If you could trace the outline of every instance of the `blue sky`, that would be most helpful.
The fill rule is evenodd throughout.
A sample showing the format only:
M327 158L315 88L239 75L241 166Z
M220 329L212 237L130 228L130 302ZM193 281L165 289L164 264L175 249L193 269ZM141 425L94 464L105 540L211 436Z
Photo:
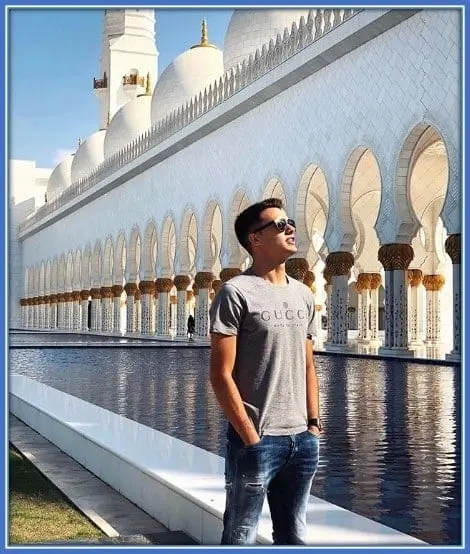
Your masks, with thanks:
M9 12L9 51L8 56L9 92L9 158L36 160L38 167L54 167L63 152L76 149L79 136L83 139L98 129L98 101L93 92L92 83L93 77L100 77L99 62L101 48L103 9L14 9ZM159 74L178 55L200 40L202 17L208 19L209 41L221 48L232 10L203 9L176 9L156 10L156 42L159 53L158 64Z

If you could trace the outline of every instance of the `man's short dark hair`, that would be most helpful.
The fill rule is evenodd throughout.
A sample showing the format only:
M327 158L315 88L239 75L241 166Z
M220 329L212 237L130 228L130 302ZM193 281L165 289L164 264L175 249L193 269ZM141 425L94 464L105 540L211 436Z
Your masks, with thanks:
M278 198L269 198L252 205L247 208L238 215L235 221L235 232L238 240L243 247L251 254L251 250L248 238L250 233L260 225L261 226L260 215L265 209L272 208L284 209L283 201Z

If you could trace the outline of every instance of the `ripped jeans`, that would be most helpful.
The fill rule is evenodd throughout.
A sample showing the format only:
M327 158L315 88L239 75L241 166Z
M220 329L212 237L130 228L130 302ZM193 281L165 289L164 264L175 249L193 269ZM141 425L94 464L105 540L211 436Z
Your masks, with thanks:
M278 436L263 435L260 442L253 446L245 446L243 441L229 424L227 448L225 463L226 503L223 521L224 526L221 544L241 545L255 543L262 509L266 492L272 520L274 545L305 544L307 531L306 522L306 514L312 481L318 465L319 453L319 439L308 430L299 434Z

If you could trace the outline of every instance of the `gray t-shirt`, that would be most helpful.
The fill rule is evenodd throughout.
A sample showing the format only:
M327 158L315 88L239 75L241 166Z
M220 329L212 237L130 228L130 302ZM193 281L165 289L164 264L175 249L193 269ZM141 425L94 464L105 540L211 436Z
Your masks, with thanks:
M210 332L237 336L237 349L233 376L248 414L260 435L284 435L298 433L306 429L307 421L306 388L306 340L308 334L315 335L313 322L315 313L314 296L309 288L295 279L289 277L286 286L277 286L254 274L251 268L224 284L214 298L210 311Z

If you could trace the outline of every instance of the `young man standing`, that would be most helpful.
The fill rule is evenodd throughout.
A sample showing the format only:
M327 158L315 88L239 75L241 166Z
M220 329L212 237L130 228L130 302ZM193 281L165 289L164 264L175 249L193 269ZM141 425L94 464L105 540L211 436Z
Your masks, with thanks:
M226 498L222 544L255 544L260 516L266 493L272 518L274 544L304 544L306 539L306 513L311 484L318 465L320 432L318 383L313 358L312 338L315 309L313 294L305 285L286 275L285 262L295 251L295 222L286 216L281 199L271 198L255 204L240 213L235 223L235 231L240 244L252 255L253 263L250 268L223 285L213 301L210 312L211 350L210 379L218 401L228 420L227 447L225 464Z

